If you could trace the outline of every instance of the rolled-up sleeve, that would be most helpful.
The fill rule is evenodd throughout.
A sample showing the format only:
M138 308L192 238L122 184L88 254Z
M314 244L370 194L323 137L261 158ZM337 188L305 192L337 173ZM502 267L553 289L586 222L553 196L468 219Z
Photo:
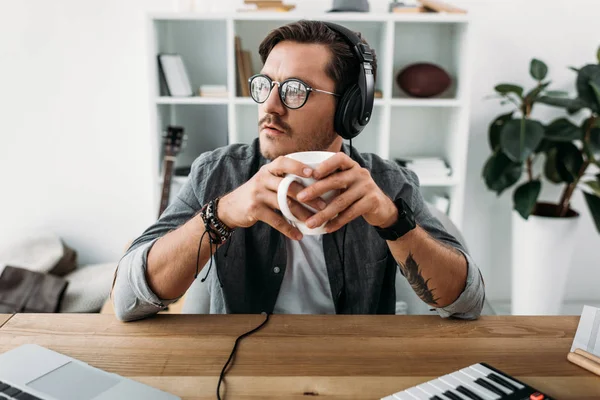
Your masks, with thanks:
M465 288L456 300L448 306L435 309L442 318L453 317L463 319L477 319L480 315L484 305L485 297L485 289L483 280L479 269L474 263L469 255L463 252L467 261L467 275Z
M155 239L150 242L140 245L126 254L119 263L113 291L113 305L116 317L122 321L132 321L144 318L157 313L165 308L170 304L179 299L173 299L167 300L159 298L151 289L148 284L146 277L147 257L151 248L158 239Z

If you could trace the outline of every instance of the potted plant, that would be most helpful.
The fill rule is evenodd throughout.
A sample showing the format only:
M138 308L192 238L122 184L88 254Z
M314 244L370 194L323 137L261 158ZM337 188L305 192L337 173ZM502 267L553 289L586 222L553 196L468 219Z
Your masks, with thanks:
M600 135L600 48L597 55L599 64L589 64L574 70L577 75L575 84L577 97L567 98L567 93L549 90L550 81L546 79L548 68L541 60L533 59L530 64L530 74L537 84L525 94L523 87L512 84L500 84L495 87L496 97L501 99L502 104L510 104L515 107L511 112L498 116L489 126L489 142L492 153L483 168L483 176L486 186L499 195L514 185L513 200L514 205L512 241L512 314L558 314L563 300L568 269L574 249L579 218L579 213L571 208L571 199L576 189L582 191L598 232L600 232ZM532 118L532 109L540 103L565 109L567 112L547 125ZM538 201L543 181L563 186L557 204Z

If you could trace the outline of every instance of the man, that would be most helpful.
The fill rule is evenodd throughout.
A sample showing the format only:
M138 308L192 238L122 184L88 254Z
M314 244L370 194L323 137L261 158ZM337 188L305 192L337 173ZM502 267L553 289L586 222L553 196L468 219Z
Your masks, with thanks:
M349 87L357 84L361 64L345 37L322 22L300 21L274 30L264 39L259 50L264 66L260 74L252 78L250 84L253 99L259 104L259 137L250 145L232 145L200 155L193 165L188 181L157 222L137 238L119 263L113 294L116 316L122 320L134 320L156 313L183 295L201 273L210 285L210 311L216 313L395 313L395 279L398 268L422 300L437 310L442 317L477 318L483 306L484 286L479 270L462 247L429 212L418 189L418 181L415 173L371 154L360 154L344 144L334 122L336 109ZM306 188L296 184L289 187L289 205L294 214L311 228L327 223L327 235L304 236L281 215L277 201L277 186L287 173L316 178L316 183ZM314 170L283 155L295 152L316 150L337 152ZM320 200L321 195L332 189L340 189L340 194L328 204ZM298 203L303 202L320 211L314 215ZM373 53L372 72L376 76L376 60ZM209 263L207 272L201 267Z

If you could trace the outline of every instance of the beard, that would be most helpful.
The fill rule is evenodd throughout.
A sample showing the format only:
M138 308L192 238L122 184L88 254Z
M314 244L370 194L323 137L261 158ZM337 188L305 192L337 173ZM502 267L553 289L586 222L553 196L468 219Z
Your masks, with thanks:
M282 129L283 133L275 137L267 134L261 135L259 131L259 137L260 151L263 157L269 160L273 160L278 157L297 152L312 151L324 151L328 149L336 139L338 135L333 129L328 132L299 132L291 128L291 126L282 121L279 116L271 114L267 114L258 122L259 130L265 124L272 124Z

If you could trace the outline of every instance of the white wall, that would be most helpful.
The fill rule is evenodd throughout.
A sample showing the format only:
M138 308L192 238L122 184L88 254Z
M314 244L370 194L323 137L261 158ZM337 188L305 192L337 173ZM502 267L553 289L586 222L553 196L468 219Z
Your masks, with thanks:
M37 228L52 229L79 251L82 263L116 260L127 241L138 235L155 217L155 206L152 202L152 181L150 156L145 13L149 11L171 11L179 2L170 0L83 1L7 0L0 2L0 122L0 242L14 236L14 231ZM534 56L547 61L557 88L571 89L573 74L565 67L591 61L600 39L598 20L600 4L597 0L574 0L567 2L544 0L453 0L454 4L468 7L473 20L473 67L471 136L464 230L472 252L485 274L489 297L493 299L508 299L510 294L510 193L498 199L486 190L480 178L481 168L489 153L487 145L487 125L502 110L497 102L481 100L500 81L527 82L528 62ZM600 266L593 251L600 243L583 204L578 197L575 204L585 217L569 283L568 299L600 300ZM329 9L331 1L295 0L299 12ZM371 0L372 11L386 11L388 0ZM220 8L241 4L241 0L228 0L210 4Z
M499 113L508 112L508 106L503 109L496 100L482 100L487 95L492 94L494 85L501 82L516 82L530 89L534 82L528 77L529 61L534 57L544 60L548 64L555 89L573 92L575 74L566 68L571 65L580 66L595 60L596 50L600 44L600 30L597 17L600 13L600 2L593 0L574 0L567 2L535 0L485 0L456 0L455 4L462 4L469 9L473 20L473 39L471 114L468 171L465 200L464 233L475 257L485 274L489 298L495 300L506 300L510 298L510 272L511 249L510 243L512 191L504 193L499 199L491 192L487 191L481 178L481 169L490 152L487 137L488 125ZM582 223L567 289L567 301L588 300L600 302L600 262L596 250L600 244L600 236L596 231L582 196L578 194L574 200L574 206L582 215ZM559 110L541 105L534 113L534 117L547 121L564 114ZM558 202L559 190L546 188L542 194L544 200Z
M0 138L0 241L4 242L15 235L15 231L38 229L52 229L78 251L82 262L110 261L117 259L127 242L136 236L150 222L156 211L151 203L150 146L145 19L145 8L171 6L170 2L156 0L48 1L0 1L0 120L2 124Z

